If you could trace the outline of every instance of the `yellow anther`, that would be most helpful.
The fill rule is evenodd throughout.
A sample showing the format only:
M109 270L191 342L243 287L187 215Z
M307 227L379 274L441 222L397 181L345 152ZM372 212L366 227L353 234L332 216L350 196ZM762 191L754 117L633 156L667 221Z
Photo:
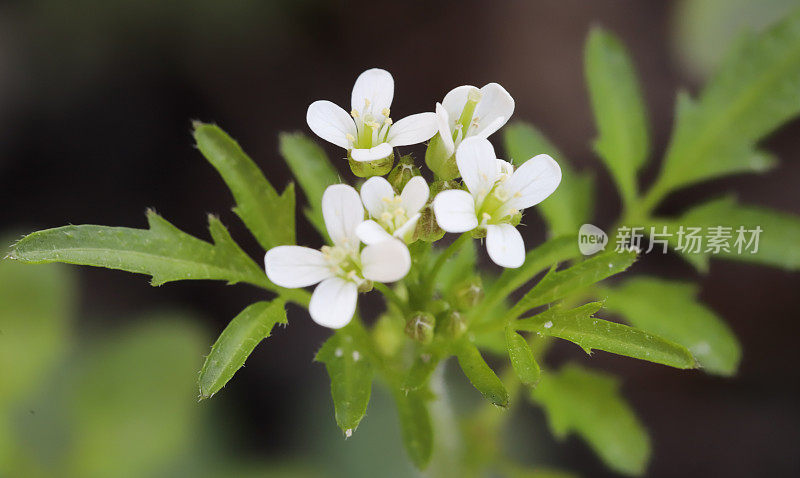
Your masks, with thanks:
M381 200L382 201L388 204L394 201L394 197L388 196L384 197L382 197Z
M359 116L359 112L355 109L353 109L350 114L354 118L358 118Z
M390 109L388 108L384 108L381 112L384 116L388 118L390 115Z
M391 221L392 217L392 214L388 212L383 212L381 215L381 219L386 222Z
M487 221L491 219L491 215L485 212L482 215L482 219L485 221Z
M396 208L394 212L395 216L399 216L397 217L404 216L406 213L407 212L403 209L405 208Z
M351 142L355 142L355 138L356 139L352 134L348 133L346 135L346 139Z
M367 98L365 98L365 106L368 107L369 107L371 103L369 99Z

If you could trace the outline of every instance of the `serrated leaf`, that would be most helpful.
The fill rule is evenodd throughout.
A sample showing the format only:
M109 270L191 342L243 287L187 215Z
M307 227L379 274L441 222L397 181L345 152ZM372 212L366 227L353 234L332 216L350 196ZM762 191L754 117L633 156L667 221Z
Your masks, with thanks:
M509 326L505 328L506 341L509 357L512 367L521 383L530 386L534 386L538 383L541 376L541 370L526 339Z
M594 184L592 175L588 173L578 173L574 171L565 155L558 150L543 134L531 124L517 122L505 127L503 133L505 149L509 159L517 167L537 154L548 154L558 162L562 173L562 180L557 190L549 197L537 206L537 210L541 212L548 226L549 234L554 237L576 234L580 226L588 221L592 217L594 193Z
M626 205L632 204L637 195L636 173L645 162L649 149L648 121L644 103L634 66L624 46L616 37L600 28L593 28L587 40L585 50L585 74L595 120L599 133L594 145L595 149L611 173Z
M320 146L302 133L281 133L279 137L279 146L280 152L297 180L307 199L308 205L304 212L307 218L323 237L327 238L327 232L322 214L321 200L325 189L329 186L340 182L339 173L330 162L328 157Z
M295 243L295 197L293 184L289 184L280 196L275 189L267 180L261 171L237 143L220 128L215 125L194 123L194 136L199 150L219 173L231 191L237 204L234 210L261 245L266 250L276 246Z
M548 373L537 388L532 391L531 398L545 409L552 432L559 438L563 438L572 431L585 440L606 464L615 471L629 475L639 475L644 473L651 454L651 448L649 436L630 406L620 395L618 380L609 375L584 369L576 365L567 365L557 372Z
M672 235L668 238L673 248L678 247L678 233L681 227L703 227L702 235L708 237L707 228L720 226L730 228L729 250L708 251L708 240L703 242L699 253L680 251L682 256L702 271L707 271L710 257L762 264L789 270L800 270L800 217L790 214L761 207L739 204L734 197L730 196L706 202L690 209L677 219L654 219L652 225L657 233L663 232L663 227L667 226L667 233ZM750 231L758 227L762 230L758 235L758 251L753 254L754 244L748 250L746 246L751 237ZM736 242L739 237L737 230L744 227L740 253Z
M349 437L356 429L366 412L370 397L374 370L368 355L362 345L364 340L363 330L359 329L355 323L351 322L349 326L339 330L327 340L317 354L315 360L324 363L331 382L331 391L334 404L336 421L341 430Z
M201 399L209 398L220 390L244 364L246 360L260 341L269 337L273 328L277 324L287 324L285 301L278 299L271 302L257 302L247 307L234 318L223 331L213 346L202 367L198 381Z
M524 285L538 274L547 269L562 262L581 256L578 246L578 236L570 235L551 239L528 252L522 266L515 269L504 269L498 280L487 290L485 298L477 310L484 312L490 309L506 298L513 292Z
M460 341L456 346L455 352L459 365L464 373L475 388L488 400L495 405L502 407L508 407L509 395L502 382L492 369L488 365L483 358L475 345L466 341Z
M654 187L659 197L676 188L723 175L746 171L759 172L770 167L756 151L755 144L778 127L800 113L800 11L796 11L762 34L746 37L732 53L706 87L696 104L686 97L680 98L675 132L667 152L660 178Z
M206 242L181 231L152 210L147 210L149 229L139 229L90 225L67 226L35 232L23 238L13 245L8 257L28 263L49 263L56 262L103 267L151 275L154 286L177 280L223 280L229 283L246 282L261 287L269 287L265 274L236 244L220 221L215 216L209 216L209 228L214 244Z
M431 420L424 394L419 391L399 391L394 394L396 402L401 429L401 433L405 450L413 464L420 470L425 469L431 459L433 447L433 433Z
M508 314L509 318L515 318L533 308L556 301L570 294L581 290L606 278L625 270L636 261L637 255L635 251L629 250L618 252L610 250L591 257L571 267L557 272L552 270L517 302Z
M697 300L697 286L693 284L648 277L637 277L626 281L619 286L602 290L602 296L606 298L605 306L609 311L618 313L628 322L636 328L658 335L687 347L704 370L712 374L731 375L736 372L741 358L741 348L737 339L725 322L711 310Z
M696 368L696 362L690 351L682 345L653 334L625 325L600 319L592 316L602 307L602 302L593 302L574 309L565 310L559 307L554 307L535 316L516 321L511 325L517 330L522 330L559 338L573 342L588 353L595 349L661 364L683 369Z

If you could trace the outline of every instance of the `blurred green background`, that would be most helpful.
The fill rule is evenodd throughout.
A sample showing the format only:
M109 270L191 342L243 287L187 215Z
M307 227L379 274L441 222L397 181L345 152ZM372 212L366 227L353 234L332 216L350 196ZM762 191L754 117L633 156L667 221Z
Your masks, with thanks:
M616 198L612 182L589 149L595 133L583 80L582 47L590 27L598 23L617 33L630 49L639 70L652 119L655 150L662 151L670 133L675 93L682 86L695 92L741 31L762 28L799 4L797 0L705 0L665 1L583 0L419 2L204 0L19 0L0 3L0 189L5 200L0 221L8 245L22 233L73 222L142 227L145 207L153 207L185 231L205 238L205 212L220 213L236 239L256 258L259 248L233 215L229 192L191 144L190 119L216 122L239 140L276 186L289 180L289 172L277 155L277 132L304 129L306 105L319 98L345 103L354 79L365 67L385 67L395 75L397 116L430 109L452 86L498 81L517 99L516 118L536 123L580 168L596 174L599 197ZM289 324L259 347L229 386L211 400L198 403L195 376L215 336L244 305L263 297L248 286L223 287L215 283L175 283L152 289L145 278L114 271L16 264L0 261L0 477L347 476L414 476L402 453L392 401L377 388L364 422L346 442L336 427L324 368L311 360L329 331L313 325L302 310L289 308ZM599 353L590 358L568 346L556 346L553 361L579 360L623 376L624 391L652 433L655 453L649 476L792 476L800 473L800 374L796 365L796 293L800 285L797 274L733 263L716 263L701 281L703 300L727 319L745 347L740 376L730 379L687 373ZM664 213L735 188L744 201L798 213L800 126L796 121L772 136L765 146L783 159L780 167L760 177L734 177L682 191L666 201ZM548 434L541 411L518 409L504 442L528 463L560 466L590 476L612 476L585 445L573 437L560 444ZM650 256L634 269L673 278L698 278L690 267L674 257ZM457 373L449 381L467 411L475 394ZM595 205L600 221L616 218L620 204L613 198ZM542 224L534 219L524 233L530 245L544 240ZM300 243L319 246L319 238L303 223L298 234ZM372 296L365 307L381 307ZM643 175L652 179L655 163Z

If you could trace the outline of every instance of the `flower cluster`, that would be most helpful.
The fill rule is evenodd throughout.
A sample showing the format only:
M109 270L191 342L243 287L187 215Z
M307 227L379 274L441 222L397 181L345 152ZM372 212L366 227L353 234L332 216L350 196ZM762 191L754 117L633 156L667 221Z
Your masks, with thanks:
M347 184L329 185L322 198L322 209L325 225L333 245L318 250L292 245L279 246L269 250L265 257L266 275L275 285L290 288L306 287L317 284L309 305L311 319L323 326L338 328L348 324L355 312L358 293L371 290L375 283L389 283L401 280L408 274L412 263L408 244L422 239L419 229L424 226L441 228L445 232L468 233L477 238L485 237L488 256L498 265L509 268L521 267L525 257L524 242L516 227L520 222L523 210L541 202L554 192L561 180L560 167L550 156L543 154L531 158L515 169L511 163L498 158L487 137L506 124L514 109L514 100L503 87L493 82L479 89L468 85L452 89L435 108L435 112L413 114L394 123L389 115L394 93L394 79L386 70L370 69L358 76L352 92L350 113L330 101L316 101L308 107L307 120L310 129L320 137L346 150L351 169L357 176L369 178L357 190ZM429 140L425 162L439 185L437 194L431 199L431 188L412 163L402 161L387 180L383 176L392 171L395 147L421 143ZM427 206L432 212L429 225L420 221Z

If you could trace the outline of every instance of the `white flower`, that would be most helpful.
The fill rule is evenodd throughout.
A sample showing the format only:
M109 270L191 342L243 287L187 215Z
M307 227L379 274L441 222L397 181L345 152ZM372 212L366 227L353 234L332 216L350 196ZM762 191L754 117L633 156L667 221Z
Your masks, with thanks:
M326 327L339 328L349 323L355 311L359 286L369 281L392 282L402 279L409 271L411 262L409 252L405 244L395 238L367 246L360 250L360 242L354 231L364 218L364 210L357 191L346 184L330 185L323 194L322 203L324 221L334 246L323 246L321 250L292 245L273 247L265 254L265 269L269 280L280 287L295 288L306 287L319 283L312 295L309 306L310 315L315 322Z
M478 228L486 229L486 245L489 256L498 265L509 268L515 268L523 265L525 254L524 245L521 235L511 223L512 219L524 209L539 203L555 191L561 180L561 169L549 155L541 154L530 159L515 170L510 163L496 158L494 149L488 140L478 137L465 139L455 154L458 169L469 192L462 190L447 190L438 194L433 201L433 209L437 222L442 229L448 232L466 232Z
M351 110L350 114L332 102L324 100L314 101L307 110L307 122L311 130L321 138L348 150L353 160L363 162L384 159L393 153L393 147L420 143L429 139L437 132L436 113L420 113L406 117L394 123L389 116L394 93L394 81L390 73L384 70L375 68L363 72L356 80L351 97Z
M420 211L427 201L429 196L429 188L423 177L415 176L408 181L400 195L396 195L394 190L390 183L382 177L376 176L367 180L361 187L361 198L372 220L365 221L359 225L356 231L359 238L366 244L374 244L394 237L409 243L420 216Z
M486 138L505 124L513 113L515 106L514 100L502 86L496 83L490 83L479 89L471 85L466 85L455 88L446 95L442 103L436 103L436 112L439 132L448 155L452 155L464 139L471 136Z

